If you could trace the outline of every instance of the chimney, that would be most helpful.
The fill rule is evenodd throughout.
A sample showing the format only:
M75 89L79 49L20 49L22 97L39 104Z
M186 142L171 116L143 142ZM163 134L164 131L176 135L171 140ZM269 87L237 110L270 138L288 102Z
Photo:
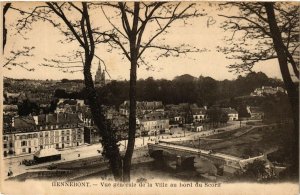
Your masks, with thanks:
M49 116L50 115L46 114L46 125L49 121Z

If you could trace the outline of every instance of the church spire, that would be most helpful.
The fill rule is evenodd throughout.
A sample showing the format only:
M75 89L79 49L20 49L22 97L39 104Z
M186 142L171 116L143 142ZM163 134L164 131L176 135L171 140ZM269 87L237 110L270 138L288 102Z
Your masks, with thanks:
M101 72L101 65L99 60L98 70L97 71Z
M101 86L105 85L105 74L104 69L102 73L101 68L101 63L99 60L98 70L96 71L95 80L95 84L98 86L103 87Z

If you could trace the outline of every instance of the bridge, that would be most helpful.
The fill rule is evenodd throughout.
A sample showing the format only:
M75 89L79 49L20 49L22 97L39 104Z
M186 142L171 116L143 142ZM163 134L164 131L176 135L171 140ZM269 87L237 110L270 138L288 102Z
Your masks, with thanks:
M148 143L148 148L150 156L155 159L159 162L163 162L165 156L176 156L176 169L187 169L194 168L194 164L195 160L199 159L205 159L209 161L214 164L218 171L219 175L223 173L228 174L226 173L232 174L238 170L241 170L244 165L253 160L258 158L262 158L264 155L256 157L249 159L244 159L237 157L221 153L209 151L208 150L198 149L166 142L161 142L161 141L155 144Z

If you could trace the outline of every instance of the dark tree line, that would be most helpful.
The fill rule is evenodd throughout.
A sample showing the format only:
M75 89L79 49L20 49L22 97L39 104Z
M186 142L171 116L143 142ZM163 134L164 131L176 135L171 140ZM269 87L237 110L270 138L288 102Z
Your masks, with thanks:
M210 77L205 77L201 76L197 78L190 75L184 75L176 77L172 80L160 79L156 80L151 77L144 79L137 80L137 95L136 97L138 101L161 101L165 104L194 103L198 104L200 106L212 106L222 100L234 100L235 97L249 95L255 88L259 88L263 86L272 86L274 87L283 85L282 81L272 78L268 78L265 74L260 72L258 73L253 72L248 74L247 76L240 76L235 80L228 80L218 81ZM101 88L97 89L103 99L103 103L109 105L113 105L117 107L126 100L128 100L129 81L114 81Z
M159 79L154 79L150 77L146 79L139 79L137 82L137 101L161 101L165 104L194 103L198 104L200 106L211 106L215 104L220 104L224 107L231 107L238 108L236 97L243 96L247 96L257 88L264 86L281 87L283 86L283 82L277 79L269 78L262 72L253 72L243 76L238 76L238 78L234 80L227 80L219 81L209 77L205 77L201 76L197 78L187 74L175 77L173 80ZM117 109L126 99L128 101L129 81L113 81L103 87L96 90L105 105L115 106ZM62 89L57 89L55 92L54 97L59 98L85 99L85 88L78 92L69 93ZM257 105L254 101L253 105Z

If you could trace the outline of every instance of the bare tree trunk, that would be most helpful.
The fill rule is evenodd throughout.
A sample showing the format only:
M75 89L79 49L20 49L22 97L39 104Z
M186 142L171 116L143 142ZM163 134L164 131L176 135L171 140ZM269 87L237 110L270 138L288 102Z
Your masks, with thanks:
M89 68L91 65L91 57L87 56L86 57L84 69L84 79L87 93L87 97L89 101L90 106L92 115L96 126L97 126L99 131L102 138L101 143L104 149L104 153L103 154L109 161L115 180L120 181L122 180L122 161L117 143L118 142L116 138L115 134L111 128L110 129L110 124L107 123L101 107L101 103L96 100L98 100L96 90L95 90L93 82L91 73Z
M11 4L12 3L6 3L3 8L3 27L2 25L3 31L3 52L4 54L4 49L6 44L7 36L7 30L5 24L5 15L9 8L10 8Z
M136 90L137 72L138 48L136 44L137 39L138 21L139 12L140 8L139 6L139 2L135 2L134 5L134 15L133 19L132 28L129 33L130 47L130 60L131 64L130 75L130 83L129 96L130 104L129 123L128 142L127 149L125 155L123 159L123 181L126 182L130 181L130 172L132 157L134 149L135 142L136 124Z
M294 126L294 133L293 148L293 152L292 156L294 157L294 162L295 173L298 174L299 164L299 99L298 86L293 82L289 71L288 64L288 57L284 49L284 44L282 40L281 34L276 21L274 10L273 3L269 2L264 4L267 12L269 26L273 41L274 47L278 57L278 60L283 80L284 80L285 86L287 90L289 99L291 106L293 114Z
M126 153L124 157L123 172L123 179L126 183L126 181L130 181L130 173L131 161L134 149L135 142L136 124L136 83L137 77L136 75L137 63L133 61L131 62L130 79L130 90L129 94L130 98L130 105L129 122L129 126L128 143Z

